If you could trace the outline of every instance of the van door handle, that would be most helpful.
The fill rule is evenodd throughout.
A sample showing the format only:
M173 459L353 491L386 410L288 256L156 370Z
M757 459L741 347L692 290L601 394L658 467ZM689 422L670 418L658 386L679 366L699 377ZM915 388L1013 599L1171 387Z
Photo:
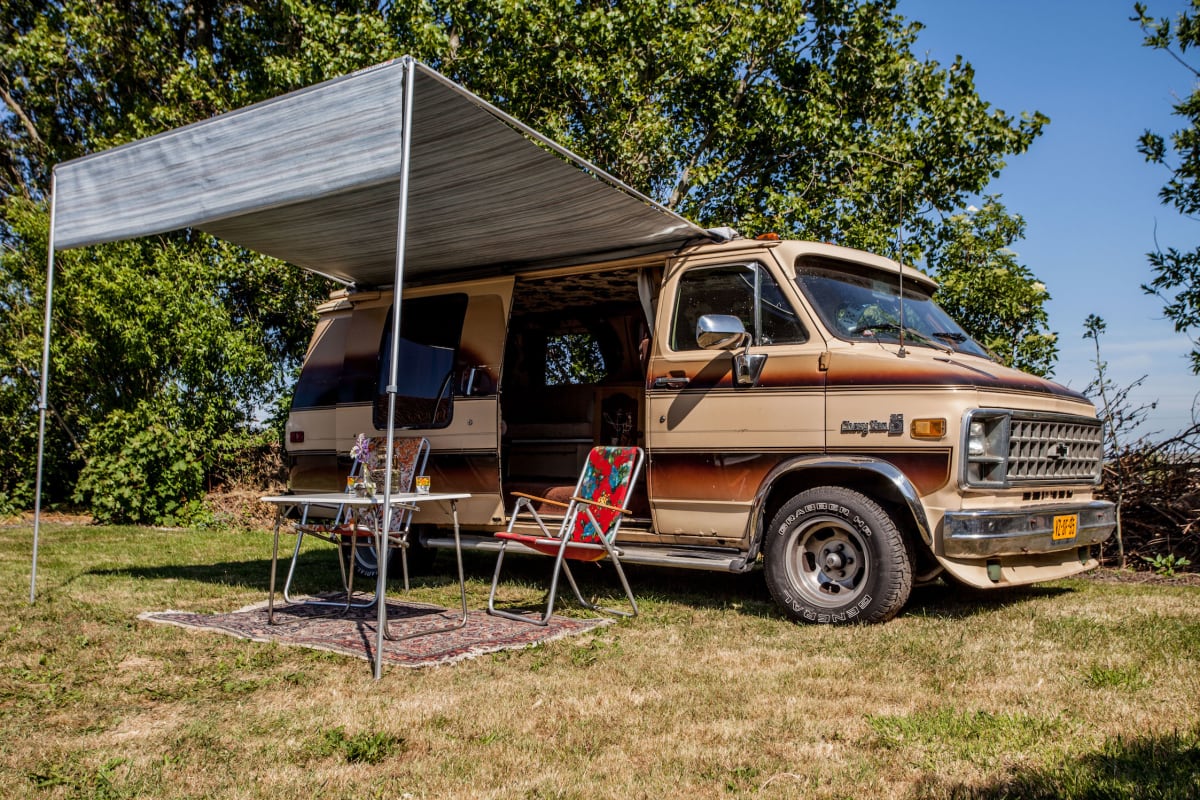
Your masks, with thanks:
M655 379L653 384L654 388L659 389L665 388L670 389L682 389L686 387L690 379L686 376L660 376Z

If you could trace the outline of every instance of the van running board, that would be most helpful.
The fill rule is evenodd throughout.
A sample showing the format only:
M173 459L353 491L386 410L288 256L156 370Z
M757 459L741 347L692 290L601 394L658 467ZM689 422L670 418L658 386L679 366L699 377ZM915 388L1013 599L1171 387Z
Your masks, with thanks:
M622 544L619 548L621 563L688 569L742 573L750 571L753 565L747 565L745 554L734 550L718 551L695 548L634 544ZM463 534L461 538L462 549L495 552L499 550L501 542L490 536ZM455 541L451 535L422 536L421 543L427 547L452 549ZM515 542L509 542L508 552L515 553L537 554L533 550Z

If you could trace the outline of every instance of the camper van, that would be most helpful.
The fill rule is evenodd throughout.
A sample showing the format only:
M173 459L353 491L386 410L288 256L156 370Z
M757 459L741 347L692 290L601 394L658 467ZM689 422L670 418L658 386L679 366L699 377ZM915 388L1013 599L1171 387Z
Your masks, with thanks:
M428 471L434 490L470 492L458 509L465 547L496 548L492 534L507 527L514 491L552 498L572 489L587 453L594 445L637 444L648 456L618 541L623 562L739 573L759 569L783 612L796 620L825 623L887 620L903 607L913 585L938 579L982 589L1061 578L1097 566L1097 549L1115 527L1114 506L1094 497L1101 476L1102 432L1093 405L1075 390L1001 365L933 302L936 284L918 271L866 252L811 242L731 238L623 260L557 267L515 268L466 280L406 282L400 309L400 371L395 426L431 441ZM291 488L298 493L344 488L354 437L386 431L393 300L390 287L357 286L335 292L323 306L295 392L287 429ZM414 519L419 542L430 549L452 545L449 510L428 503Z

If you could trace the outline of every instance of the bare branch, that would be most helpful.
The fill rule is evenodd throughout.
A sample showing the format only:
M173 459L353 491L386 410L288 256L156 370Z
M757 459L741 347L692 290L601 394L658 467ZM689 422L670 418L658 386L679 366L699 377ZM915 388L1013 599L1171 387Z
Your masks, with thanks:
M25 113L9 92L6 86L0 86L0 96L12 112L19 120L33 142L40 148L45 149L45 144L39 135L35 126L32 121ZM8 84L7 76L3 83Z

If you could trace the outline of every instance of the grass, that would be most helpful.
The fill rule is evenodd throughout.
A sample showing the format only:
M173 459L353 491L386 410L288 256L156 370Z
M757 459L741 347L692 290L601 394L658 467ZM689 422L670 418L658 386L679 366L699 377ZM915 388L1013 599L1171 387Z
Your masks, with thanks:
M138 622L138 612L163 609L227 611L265 598L269 547L268 533L44 525L36 604L28 605L30 528L0 528L0 797L11 798L724 798L1196 798L1200 788L1200 587L1074 580L992 594L963 596L942 585L918 589L903 615L882 626L831 628L793 626L775 612L760 577L630 569L643 614L588 635L425 670L388 669L376 684L365 661ZM457 591L444 553L432 574L414 581L413 599L453 606ZM515 559L506 595L536 600L544 560ZM485 605L492 561L468 553L469 598L475 609ZM589 570L588 587L619 598L613 574ZM316 546L303 557L336 581L331 552Z

